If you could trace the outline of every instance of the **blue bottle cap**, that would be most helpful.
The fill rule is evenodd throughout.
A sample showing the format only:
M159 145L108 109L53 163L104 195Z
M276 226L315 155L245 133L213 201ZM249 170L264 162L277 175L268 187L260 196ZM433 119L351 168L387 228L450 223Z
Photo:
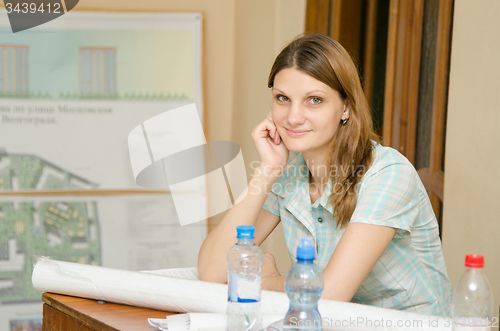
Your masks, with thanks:
M300 260L314 260L315 258L315 250L313 240L313 238L309 236L303 236L305 237L301 237L301 240L299 245L297 249L297 259Z
M255 226L237 226L237 238L240 239L253 239L254 237Z

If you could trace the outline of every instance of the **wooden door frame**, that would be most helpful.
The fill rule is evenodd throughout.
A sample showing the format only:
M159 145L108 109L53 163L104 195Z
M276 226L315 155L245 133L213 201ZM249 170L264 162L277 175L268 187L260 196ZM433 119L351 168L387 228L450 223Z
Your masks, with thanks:
M391 0L390 5L388 42L387 51L386 78L384 108L383 141L385 146L390 146L398 150L403 154L414 164L416 155L416 138L421 49L424 0ZM442 170L445 124L445 116L447 104L451 32L452 26L453 0L439 0L439 6L435 58L430 154L429 167L417 170L419 175L427 191L442 234L442 225L439 217L441 210L440 204L444 197L444 174Z
M453 4L453 0L440 0L438 25L437 30L437 44L434 81L434 97L432 113L432 127L430 160L428 168L420 169L418 172L422 180L428 191L434 211L439 213L439 203L444 199L444 173L441 166L443 161L444 153L443 149L445 138L444 134L445 130L445 114L447 105L450 58L450 42L452 26Z
M415 160L415 155L419 80L423 16L424 0L391 0L390 5L387 51L386 76L384 103L383 143L398 150L414 164Z

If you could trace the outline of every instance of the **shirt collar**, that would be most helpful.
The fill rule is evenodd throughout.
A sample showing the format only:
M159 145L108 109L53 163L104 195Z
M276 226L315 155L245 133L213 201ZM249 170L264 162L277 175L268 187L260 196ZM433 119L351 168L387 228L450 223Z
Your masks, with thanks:
M308 175L309 171L307 165L304 160L302 153L290 153L289 159L283 170L282 174L272 188L272 192L282 197L287 201L290 201L293 197L297 195L301 187L308 183Z
M281 176L275 184L273 185L272 192L284 198L284 206L291 212L295 214L292 210L303 204L303 199L310 199L309 192L309 182L308 178L309 174L309 170L303 157L302 153L291 153L288 161L284 168ZM320 205L327 210L333 215L333 210L331 206L328 202L328 199L332 191L332 186L331 181L329 181L322 196L315 202L315 206Z
M313 206L317 206L321 205L322 207L328 211L333 215L333 210L331 205L328 201L332 191L332 185L331 180L329 180L321 197L317 200Z

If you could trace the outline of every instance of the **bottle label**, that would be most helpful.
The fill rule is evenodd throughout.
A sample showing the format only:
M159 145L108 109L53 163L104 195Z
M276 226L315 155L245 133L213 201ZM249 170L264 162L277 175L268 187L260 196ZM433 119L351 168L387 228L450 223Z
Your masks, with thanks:
M235 302L260 302L261 281L261 277L256 277L252 280L246 278L235 274L230 274L230 277L228 285L228 301Z

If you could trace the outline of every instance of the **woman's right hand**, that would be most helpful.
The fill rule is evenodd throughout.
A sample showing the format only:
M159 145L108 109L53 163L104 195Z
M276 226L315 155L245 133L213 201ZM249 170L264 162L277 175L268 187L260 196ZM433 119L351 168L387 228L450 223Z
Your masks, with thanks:
M265 210L263 206L275 182L281 173L281 167L286 164L288 157L288 151L278 134L270 116L254 128L252 136L262 164L255 170L249 183L247 192L242 199L238 198L238 202L227 211L222 219L218 224L207 236L199 252L197 270L202 280L211 282L226 283L227 277L226 256L228 251L235 243L236 230L237 225L252 225L256 226L254 242L259 245L263 242L279 223L280 218L272 213ZM276 280L275 276L268 279Z
M288 159L289 152L282 140L272 119L271 113L269 113L267 117L253 129L251 136L258 152L261 163L260 167L269 167L272 169L283 168Z

